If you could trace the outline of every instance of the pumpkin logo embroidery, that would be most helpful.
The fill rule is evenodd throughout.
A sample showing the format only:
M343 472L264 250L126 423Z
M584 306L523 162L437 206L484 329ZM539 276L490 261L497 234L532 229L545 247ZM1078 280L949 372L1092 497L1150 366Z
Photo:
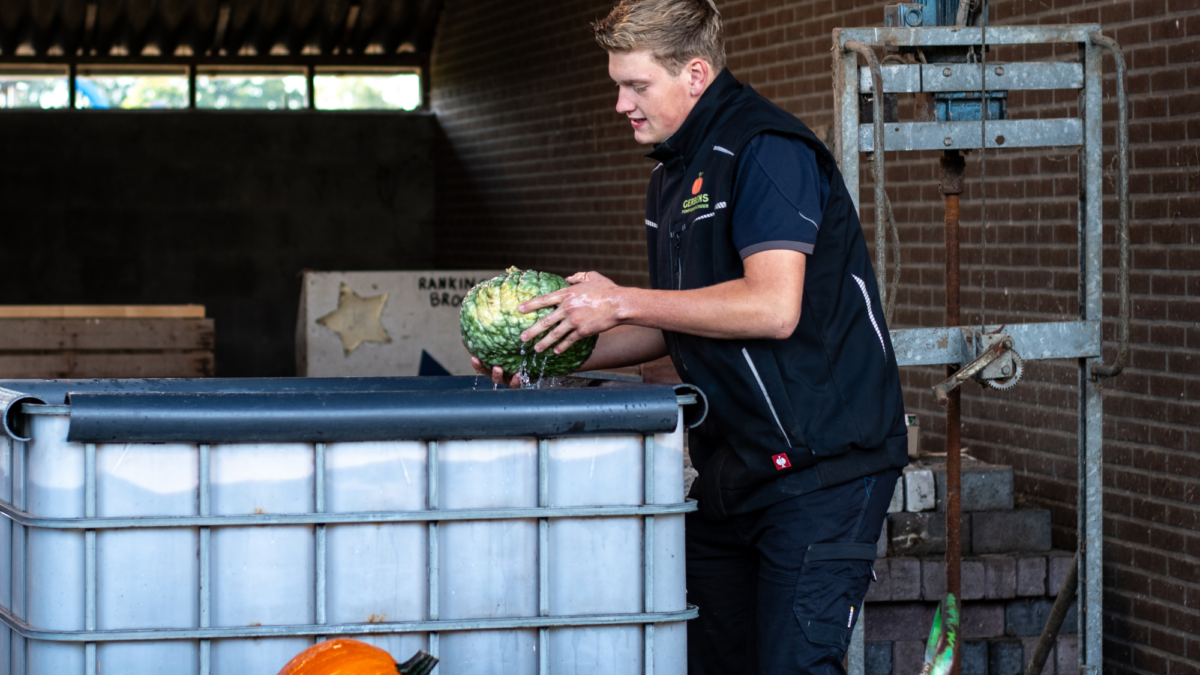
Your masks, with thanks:
M777 470L781 470L792 467L786 454L781 454L771 457Z
M693 195L699 194L702 188L703 184L703 177L698 177L694 182L692 186L691 193Z

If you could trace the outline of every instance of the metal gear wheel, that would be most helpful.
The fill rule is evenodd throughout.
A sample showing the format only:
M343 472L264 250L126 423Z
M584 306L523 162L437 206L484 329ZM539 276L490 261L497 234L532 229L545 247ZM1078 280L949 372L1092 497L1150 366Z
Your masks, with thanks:
M983 381L986 386L995 390L1008 390L1015 386L1021 378L1023 371L1023 362L1017 352L1011 350L1007 353L1011 354L1014 367L1014 372L1010 377L1002 379L991 379Z

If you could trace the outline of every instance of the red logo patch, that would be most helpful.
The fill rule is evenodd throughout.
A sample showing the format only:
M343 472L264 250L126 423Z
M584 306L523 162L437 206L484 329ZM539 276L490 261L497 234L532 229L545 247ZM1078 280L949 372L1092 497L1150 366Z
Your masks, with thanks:
M694 195L698 194L701 190L703 185L703 178L701 177L695 180L692 187L692 194Z
M777 470L783 470L781 469L791 468L790 462L786 454L781 454L771 457Z

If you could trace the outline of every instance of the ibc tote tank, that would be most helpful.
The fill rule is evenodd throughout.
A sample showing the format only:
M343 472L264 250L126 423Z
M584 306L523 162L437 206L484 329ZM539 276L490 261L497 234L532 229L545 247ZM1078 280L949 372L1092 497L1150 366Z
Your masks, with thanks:
M683 514L696 506L683 498L683 431L705 416L703 394L692 388L571 379L568 388L497 390L470 377L340 379L0 381L0 512L0 673L31 675L166 674L273 675L297 652L327 636L351 636L384 648L400 661L422 648L441 657L441 675L685 673L685 623L697 611L684 602Z

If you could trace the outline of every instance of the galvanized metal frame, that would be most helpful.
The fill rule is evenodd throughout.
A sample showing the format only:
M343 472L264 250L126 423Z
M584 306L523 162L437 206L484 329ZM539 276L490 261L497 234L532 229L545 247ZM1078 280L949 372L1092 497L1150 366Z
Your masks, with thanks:
M1080 90L1079 119L989 121L987 139L983 138L982 125L972 122L887 124L885 146L888 151L962 149L1012 147L1080 147L1079 241L1080 251L1080 321L1008 325L1003 330L1011 335L1023 360L1076 359L1079 367L1079 483L1078 526L1081 560L1079 574L1079 669L1088 675L1102 673L1102 555L1103 533L1102 452L1102 399L1093 369L1101 366L1102 276L1102 46L1093 43L1092 35L1101 32L1097 24L987 27L987 45L1077 44L1081 53L1079 63L1027 64L988 64L1014 70L1012 78L1000 80L989 71L988 90L1065 88ZM859 196L859 155L873 149L873 125L859 123L859 93L874 86L868 69L858 67L857 54L846 49L849 41L880 47L921 46L982 46L982 28L871 28L834 30L835 153L856 208ZM966 332L957 328L894 330L891 335L900 366L954 364L970 360ZM928 66L885 66L881 74L884 92L917 92L933 76L924 91L979 89L984 74L979 63ZM863 673L863 633L861 616L849 654L850 673Z
M1079 358L1079 419L1078 450L1079 454L1078 531L1080 553L1078 587L1080 634L1079 661L1083 675L1100 675L1103 669L1102 648L1103 535L1102 434L1103 403L1099 384L1092 374L1092 368L1103 365L1100 359ZM1103 127L1102 50L1085 37L1080 43L1080 56L1085 65L1085 82L1080 94L1079 108L1085 123L1085 141L1080 162L1079 246L1080 250L1080 319L1086 321L1102 321L1103 225L1102 199ZM1092 26L1087 34L1100 33L1099 26Z
M644 497L642 506L598 507L549 507L548 439L538 439L538 507L532 508L467 509L439 510L438 441L427 441L428 511L361 513L326 513L325 443L314 443L314 512L309 514L275 514L219 516L211 515L211 446L199 444L198 516L96 518L96 444L85 444L85 514L83 518L40 518L25 512L25 458L28 443L10 439L9 467L12 501L0 499L0 513L12 522L12 559L24 559L29 528L84 530L85 536L85 629L80 631L42 630L25 622L24 566L13 565L10 608L0 607L0 620L14 632L8 672L16 673L18 647L23 650L27 639L85 644L84 675L98 675L96 649L101 642L199 640L199 675L211 675L211 641L217 639L313 636L317 639L338 635L428 633L429 653L439 657L441 632L538 628L538 673L549 675L549 631L553 628L631 625L644 626L643 674L653 675L655 624L687 621L699 615L696 606L688 605L682 611L654 612L654 516L682 514L698 509L693 499L680 504L655 505L654 434L643 435ZM212 627L211 622L211 529L217 527L314 524L315 528L315 623L306 625ZM98 530L199 527L199 627L194 629L161 629L97 630L97 589L96 534ZM416 622L327 624L326 525L375 523L428 522L428 620ZM444 521L534 519L538 520L538 615L534 617L462 620L440 619L439 524ZM549 520L557 518L583 518L617 516L643 518L643 613L549 616ZM69 415L70 407L24 404L26 415Z

